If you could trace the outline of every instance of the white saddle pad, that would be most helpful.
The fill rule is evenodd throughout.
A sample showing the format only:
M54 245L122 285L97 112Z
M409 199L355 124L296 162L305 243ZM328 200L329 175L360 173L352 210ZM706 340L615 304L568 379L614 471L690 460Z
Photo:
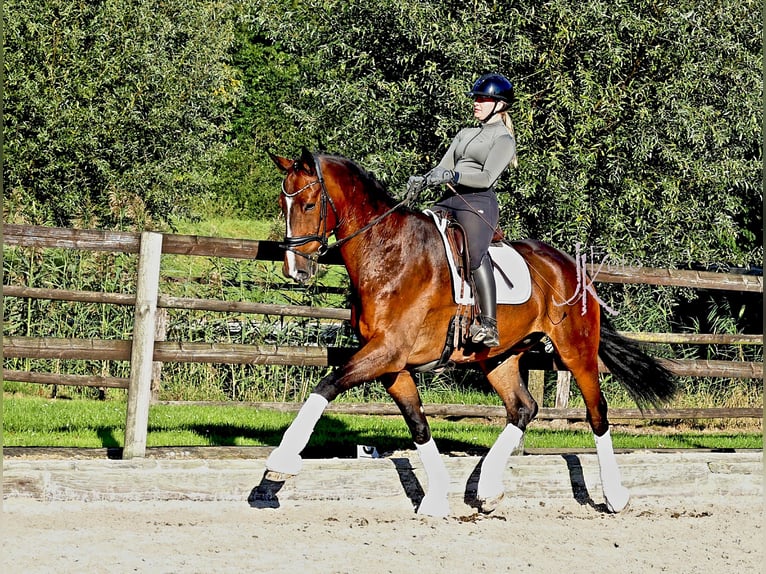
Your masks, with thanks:
M520 253L508 244L490 244L489 254L493 262L498 304L520 304L526 302L531 295L531 278L528 266ZM474 305L474 299L470 284L464 281L460 277L445 233L448 223L430 209L423 212L431 217L439 230L442 238L451 274L454 300L457 304L466 305Z

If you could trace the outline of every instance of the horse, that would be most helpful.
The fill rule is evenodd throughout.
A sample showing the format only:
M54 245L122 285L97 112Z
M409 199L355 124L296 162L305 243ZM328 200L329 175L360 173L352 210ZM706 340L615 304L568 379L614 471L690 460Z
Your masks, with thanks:
M458 309L451 288L446 251L436 225L429 217L389 195L382 183L357 163L342 156L312 152L304 147L298 160L267 153L284 176L279 202L285 221L283 274L304 284L316 274L318 256L337 248L348 272L352 292L351 323L362 345L347 361L319 381L266 461L264 479L283 482L301 472L301 454L328 403L346 390L379 378L405 419L426 474L427 490L416 510L420 515L449 516L449 476L431 432L413 375L418 368L435 364L444 350L446 335ZM526 303L497 306L500 346L491 348L468 341L454 349L448 359L456 365L476 365L502 400L506 413L506 426L482 460L475 502L480 512L492 512L504 496L503 474L512 453L518 448L526 428L536 415L539 407L525 386L519 363L523 355L547 336L560 366L571 372L581 392L596 445L602 489L608 512L620 512L629 502L629 491L623 486L610 435L606 401L599 384L599 357L639 404L663 404L675 394L675 382L671 373L632 341L616 332L603 315L592 285L586 290L576 259L540 241L529 239L509 242L524 258L531 273L532 291Z

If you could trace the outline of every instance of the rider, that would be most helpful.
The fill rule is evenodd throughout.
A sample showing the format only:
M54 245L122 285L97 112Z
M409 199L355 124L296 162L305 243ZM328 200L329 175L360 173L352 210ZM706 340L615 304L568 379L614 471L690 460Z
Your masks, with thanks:
M424 176L411 176L408 181L408 194L412 197L423 187L450 184L454 189L440 199L434 208L452 214L465 230L468 240L471 271L480 308L479 324L471 326L471 340L491 348L499 345L496 315L496 289L491 261L487 251L499 219L499 208L494 186L507 166L517 167L516 145L513 127L508 110L514 94L512 83L501 74L486 74L477 79L467 95L473 99L473 114L481 125L460 130L438 165Z

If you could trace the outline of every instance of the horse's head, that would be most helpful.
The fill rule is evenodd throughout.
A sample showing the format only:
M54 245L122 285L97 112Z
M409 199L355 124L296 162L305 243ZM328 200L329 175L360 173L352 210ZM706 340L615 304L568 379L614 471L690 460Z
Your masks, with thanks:
M282 274L303 284L313 277L317 270L317 257L326 251L329 238L333 233L337 224L337 215L334 203L327 191L319 159L304 147L300 158L293 160L268 153L271 158L280 170L286 174L282 184L282 191L280 195L280 206L286 222L286 229L284 242L285 256Z

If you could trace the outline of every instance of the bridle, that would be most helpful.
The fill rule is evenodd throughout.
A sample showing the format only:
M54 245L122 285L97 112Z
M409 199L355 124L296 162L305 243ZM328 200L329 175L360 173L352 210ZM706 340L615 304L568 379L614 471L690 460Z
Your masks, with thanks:
M335 234L340 223L340 219L335 205L327 190L319 159L316 154L312 154L317 178L316 180L308 183L293 193L288 193L285 188L285 179L282 183L282 194L287 198L292 198L316 185L320 185L320 220L316 234L293 237L285 236L281 248L313 261L324 255L332 248L336 248L348 241L365 232L399 208L407 203L406 199L401 201L351 234L330 244L329 237ZM321 245L314 253L306 254L295 248L312 242L317 242ZM327 220L328 204L335 218L335 225L328 233L327 228Z
M282 194L287 198L293 198L316 185L320 185L320 220L316 234L294 237L284 237L284 241L279 247L310 259L314 259L327 253L330 247L328 238L336 232L339 220L336 207L327 190L318 157L313 155L314 164L317 176L316 180L308 183L293 193L288 193L285 188L285 179L282 183ZM305 254L294 248L316 241L320 243L319 249L312 254ZM328 204L332 210L336 223L332 230L327 231L327 218ZM288 212L285 217L290 217Z

